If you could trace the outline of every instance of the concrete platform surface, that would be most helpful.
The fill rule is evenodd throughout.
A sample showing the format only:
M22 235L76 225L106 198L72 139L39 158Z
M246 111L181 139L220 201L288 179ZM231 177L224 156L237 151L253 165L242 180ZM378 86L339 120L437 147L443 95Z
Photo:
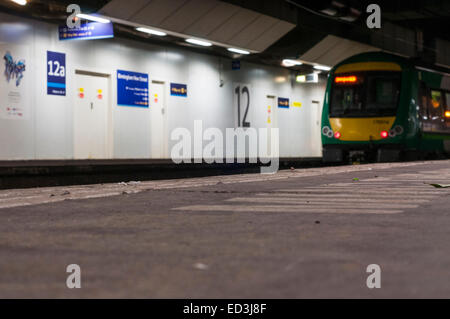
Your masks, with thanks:
M429 184L450 184L450 160L440 161L362 165L289 170L272 175L252 174L143 182L139 181L96 185L7 190L0 191L0 298L317 298L405 298L450 298L450 188L436 188ZM68 289L66 266L74 263L81 267L81 289ZM381 289L368 289L366 267L375 263L381 267Z

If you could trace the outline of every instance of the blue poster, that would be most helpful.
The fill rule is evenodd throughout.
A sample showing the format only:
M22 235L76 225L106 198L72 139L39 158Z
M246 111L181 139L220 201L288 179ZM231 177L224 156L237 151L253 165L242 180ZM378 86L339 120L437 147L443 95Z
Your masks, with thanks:
M183 84L171 83L171 95L174 96L183 97L187 97L187 85Z
M66 26L59 26L59 40L89 40L98 39L113 38L114 34L113 23L105 23L91 22L89 23L83 24L78 28L69 28Z
M289 108L289 99L287 98L283 98L279 97L278 100L278 107L281 108Z
M47 94L49 95L66 96L66 54L62 53L47 51Z
M117 90L118 102L117 102L119 106L142 107L149 108L149 79L148 74L139 73L127 71L119 70L117 72Z

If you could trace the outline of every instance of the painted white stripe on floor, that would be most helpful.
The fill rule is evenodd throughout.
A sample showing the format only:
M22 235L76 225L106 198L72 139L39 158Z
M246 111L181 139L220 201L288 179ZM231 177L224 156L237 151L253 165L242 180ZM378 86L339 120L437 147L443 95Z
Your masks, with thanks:
M319 194L297 193L290 193L293 196L306 197L313 198L311 197L322 198L357 198L355 197L362 198L384 198L395 199L399 198L399 195L378 194L372 195L374 194L344 194L340 193L332 194ZM288 193L284 192L282 193L259 193L255 196L276 196L285 197ZM418 199L431 200L437 196L427 195L416 195L411 198ZM401 199L406 199L405 197L401 197Z
M274 204L291 205L295 204L300 206L298 207L319 206L325 206L331 209L340 208L350 208L348 209L357 208L363 209L366 208L387 208L396 209L417 208L418 205L402 203L385 203L379 202L373 203L369 203L366 201L360 201L336 202L325 202L320 200L316 201L298 200L288 199L290 200L275 198L244 198L240 197L225 200L229 202L262 203Z
M300 189L289 189L277 190L277 192L298 193L347 193L348 195L359 194L387 195L391 194L398 195L409 195L413 196L418 195L440 195L445 192L439 191L426 191L404 190L406 191L400 190L394 190L396 189L388 190L375 188L373 189L360 189L356 188L348 190L343 191L338 189L333 188L313 189L302 188Z
M328 198L319 197L311 198L307 196L274 196L266 195L268 196L248 197L235 197L241 199L246 198L266 199L268 200L272 199L278 201L282 201L282 200L290 202L291 201L295 202L300 201L304 203L307 202L314 202L333 203L335 202L350 203L354 202L359 203L389 203L412 204L420 204L429 202L429 200L423 199L410 199L376 198ZM234 201L235 198L230 199L225 200L227 201Z
M335 208L330 208L329 206L319 207L283 206L270 206L266 205L262 206L248 205L194 205L190 206L187 206L175 208L172 210L183 211L192 211L211 212L215 211L230 212L256 212L254 213L263 212L290 213L308 213L349 214L397 214L402 213L402 210L392 210L388 209L384 210L376 209L357 209Z

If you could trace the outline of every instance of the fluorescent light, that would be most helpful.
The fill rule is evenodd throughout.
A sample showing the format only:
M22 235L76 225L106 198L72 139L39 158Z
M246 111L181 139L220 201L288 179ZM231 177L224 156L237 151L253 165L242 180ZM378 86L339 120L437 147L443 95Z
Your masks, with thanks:
M101 23L105 23L106 24L111 22L110 20L96 16L92 15L84 14L77 14L77 16L78 18L87 20Z
M314 69L319 70L326 71L330 71L331 69L331 67L320 65L316 65L315 64Z
M190 38L185 40L185 41L189 43L201 46L203 46L208 47L213 45L209 42L204 41L196 39Z
M250 52L245 50L234 48L228 48L227 50L234 53L242 54L246 55L250 54Z
M27 0L11 0L17 4L21 5L22 6L26 5L27 4Z
M289 59L284 59L282 62L283 65L287 67L298 66L303 64L303 63L297 60Z
M141 32L150 34L158 36L165 36L168 35L164 32L155 30L142 27L137 27L136 30Z

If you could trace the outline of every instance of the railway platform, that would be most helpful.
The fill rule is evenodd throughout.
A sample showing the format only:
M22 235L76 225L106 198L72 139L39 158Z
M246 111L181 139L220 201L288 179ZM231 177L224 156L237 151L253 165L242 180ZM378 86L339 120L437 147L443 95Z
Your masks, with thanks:
M64 298L68 297L101 298L133 297L144 298L344 298L348 297L363 298L450 297L448 281L450 259L449 208L450 160L439 161L375 164L283 170L273 175L247 174L168 180L4 190L0 190L0 298ZM75 264L81 268L81 289L68 289L66 267ZM369 265L379 265L381 288L371 289L367 284Z

